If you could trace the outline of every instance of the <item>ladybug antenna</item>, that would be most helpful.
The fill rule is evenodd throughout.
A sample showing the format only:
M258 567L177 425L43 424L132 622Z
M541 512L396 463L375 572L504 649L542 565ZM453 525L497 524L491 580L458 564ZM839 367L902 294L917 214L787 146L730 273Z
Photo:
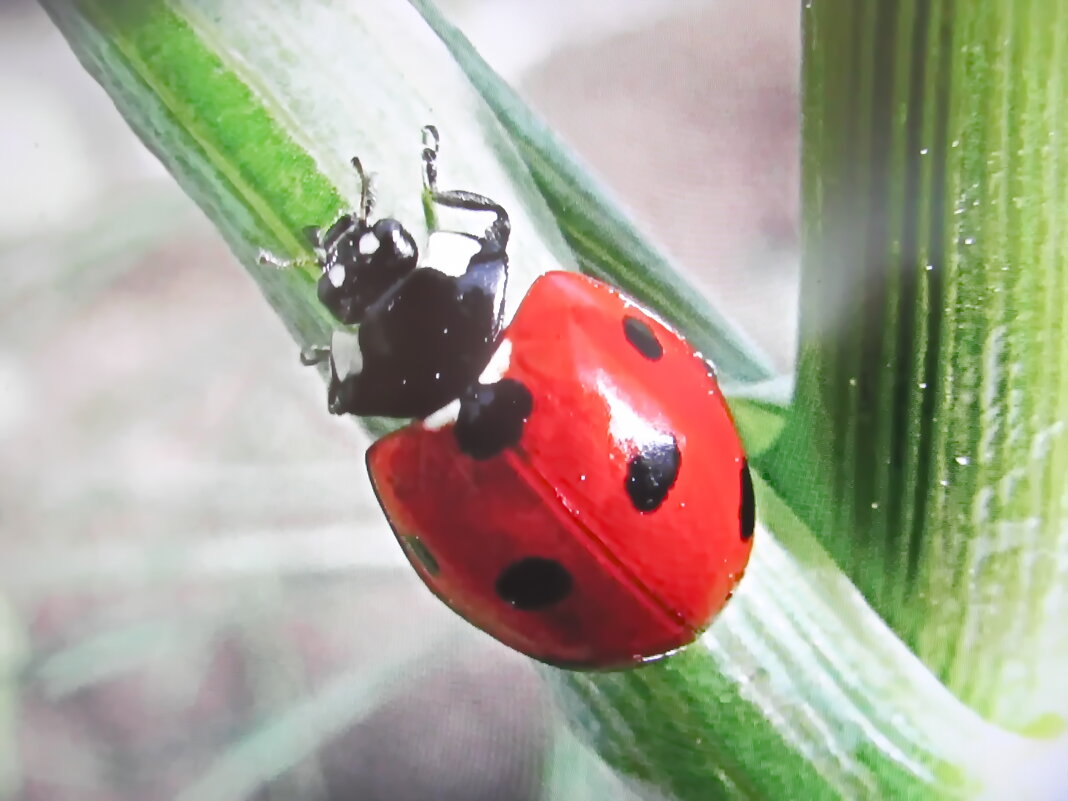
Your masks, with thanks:
M350 162L360 180L360 199L357 218L359 222L365 223L370 216L374 205L374 195L370 177L365 171L361 161L358 156L353 156Z

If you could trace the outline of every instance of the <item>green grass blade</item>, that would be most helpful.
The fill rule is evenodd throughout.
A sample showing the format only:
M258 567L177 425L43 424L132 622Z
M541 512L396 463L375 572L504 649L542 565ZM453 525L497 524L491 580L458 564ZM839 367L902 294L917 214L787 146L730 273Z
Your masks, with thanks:
M340 734L378 706L385 695L398 692L406 674L425 661L425 654L435 643L405 644L401 647L394 646L373 672L361 667L334 677L330 682L299 702L278 711L221 752L219 758L200 776L191 778L190 782L176 797L176 801L228 801L247 798L315 753L321 744Z
M1044 725L1068 712L1063 673L1068 647L1063 621L1068 609L1068 338L1064 329L1068 297L1068 109L1068 10L1051 3L997 1L986 3L911 0L897 3L813 3L806 13L804 133L805 240L801 352L795 412L772 468L776 486L816 529L827 531L826 545L882 615L952 687L979 710L1021 730Z
M576 724L585 728L608 760L632 774L670 790L679 799L967 798L998 797L993 789L1012 781L1018 763L1047 756L1049 748L1002 732L956 700L884 624L787 507L758 480L756 494L771 528L784 534L781 540L762 530L747 575L734 599L697 647L650 668L618 674L551 674L567 694L578 701L569 707ZM1034 798L1050 787L1048 776Z

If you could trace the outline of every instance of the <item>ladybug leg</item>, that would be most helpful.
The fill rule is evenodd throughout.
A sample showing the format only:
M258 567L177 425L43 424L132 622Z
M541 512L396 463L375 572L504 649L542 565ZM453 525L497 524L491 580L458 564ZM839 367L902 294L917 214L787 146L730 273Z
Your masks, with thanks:
M258 257L258 262L262 265L282 269L316 267L322 270L325 269L326 257L326 250L320 228L316 226L308 226L302 230L314 253L314 260L305 256L301 256L290 259L283 259L265 250L261 250Z
M317 366L325 362L329 363L330 377L328 392L328 408L333 414L360 413L358 406L361 395L359 384L364 361L357 334L347 331L334 331L330 345L321 345L309 346L301 351L300 360L303 366Z
M281 270L286 270L296 268L305 268L312 267L321 268L320 262L317 257L315 259L304 256L297 257L290 259L284 259L266 250L261 249L258 255L257 261L261 265L275 268Z
M510 233L510 221L506 210L497 203L481 195L462 190L452 190L441 192L435 191L431 193L432 200L440 205L474 211L488 211L496 213L496 218L486 230L482 237L484 254L499 254L505 252Z
M315 346L310 346L301 350L300 357L301 364L305 366L315 366L329 359L331 355L331 350L329 346L317 345Z
M437 158L439 153L440 137L436 127L428 124L422 129L423 141L423 182L425 190L429 193L432 201L443 206L467 210L493 212L496 216L482 237L482 255L489 257L503 254L506 249L510 233L510 221L506 210L498 203L482 195L464 190L440 191L437 186Z
M422 129L423 145L423 186L433 202L443 206L473 211L491 212L496 216L479 240L479 251L471 257L464 275L457 278L457 285L461 292L476 290L493 299L492 321L488 334L489 339L495 340L504 325L504 299L507 287L508 271L507 245L510 234L510 222L508 213L500 204L485 196L464 190L441 191L437 185L437 162L440 146L440 137L435 126L427 125Z
M437 158L440 146L440 136L436 126L429 124L420 129L423 143L422 159L423 165L422 173L424 189L432 194L437 191Z

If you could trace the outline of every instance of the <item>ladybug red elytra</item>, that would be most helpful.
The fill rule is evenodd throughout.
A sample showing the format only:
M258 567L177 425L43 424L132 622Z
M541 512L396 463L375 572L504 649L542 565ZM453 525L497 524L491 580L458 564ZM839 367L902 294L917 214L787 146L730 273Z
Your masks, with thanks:
M308 230L321 269L318 297L342 324L359 324L358 331L339 330L327 346L301 354L306 364L330 360L330 412L410 418L416 421L374 442L366 459L375 492L404 552L426 585L457 613L510 647L541 661L574 669L617 669L655 660L693 641L726 603L748 563L754 526L753 488L745 456L712 368L682 337L639 303L604 283L571 272L550 272L536 279L507 328L503 323L510 225L506 210L486 197L463 191L439 191L436 184L437 130L428 125L423 132L424 183L432 201L442 206L494 213L494 220L481 236L452 231L434 231L422 262L411 234L395 219L372 221L367 180L357 159L352 160L364 184L360 212L343 216L324 234Z

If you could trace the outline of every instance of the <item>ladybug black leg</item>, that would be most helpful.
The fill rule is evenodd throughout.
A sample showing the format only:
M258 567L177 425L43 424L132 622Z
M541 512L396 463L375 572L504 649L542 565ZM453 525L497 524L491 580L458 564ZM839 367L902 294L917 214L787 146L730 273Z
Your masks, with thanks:
M496 217L478 240L480 250L471 257L464 274L454 280L461 296L470 292L481 293L492 300L488 329L484 333L483 340L488 343L495 341L504 324L504 297L507 289L508 273L507 246L510 234L510 222L508 213L500 204L485 196L464 190L441 191L437 185L437 163L440 147L440 136L435 126L427 125L422 130L423 148L422 152L424 189L433 202L443 206L473 211L492 212Z
M497 216L484 233L482 239L485 244L484 252L503 253L506 249L510 233L510 220L504 208L497 203L481 195L461 190L452 190L443 192L432 192L431 197L436 203L448 207L474 211L493 211Z
M313 259L303 256L290 259L283 259L266 250L260 250L257 261L261 266L267 266L282 270L286 269L310 267L320 267L318 259Z
M423 145L422 157L423 165L423 185L426 190L432 193L437 191L436 181L437 177L437 169L436 162L440 146L440 136L436 126L428 124L421 129Z
M437 158L439 151L440 137L435 126L427 125L422 129L423 137L423 183L432 200L442 206L467 210L492 212L497 216L482 237L484 255L493 255L503 253L506 249L510 233L510 221L506 210L498 203L482 195L463 190L440 191L437 187Z
M258 261L261 265L274 267L278 269L286 269L310 267L314 266L322 270L324 267L326 255L321 229L316 226L308 226L303 229L304 236L312 248L314 255L313 259L306 256L301 256L290 259L282 259L265 250L260 251Z
M315 366L329 359L331 355L331 348L328 346L318 346L310 346L302 350L300 354L300 360L302 365L307 366Z

